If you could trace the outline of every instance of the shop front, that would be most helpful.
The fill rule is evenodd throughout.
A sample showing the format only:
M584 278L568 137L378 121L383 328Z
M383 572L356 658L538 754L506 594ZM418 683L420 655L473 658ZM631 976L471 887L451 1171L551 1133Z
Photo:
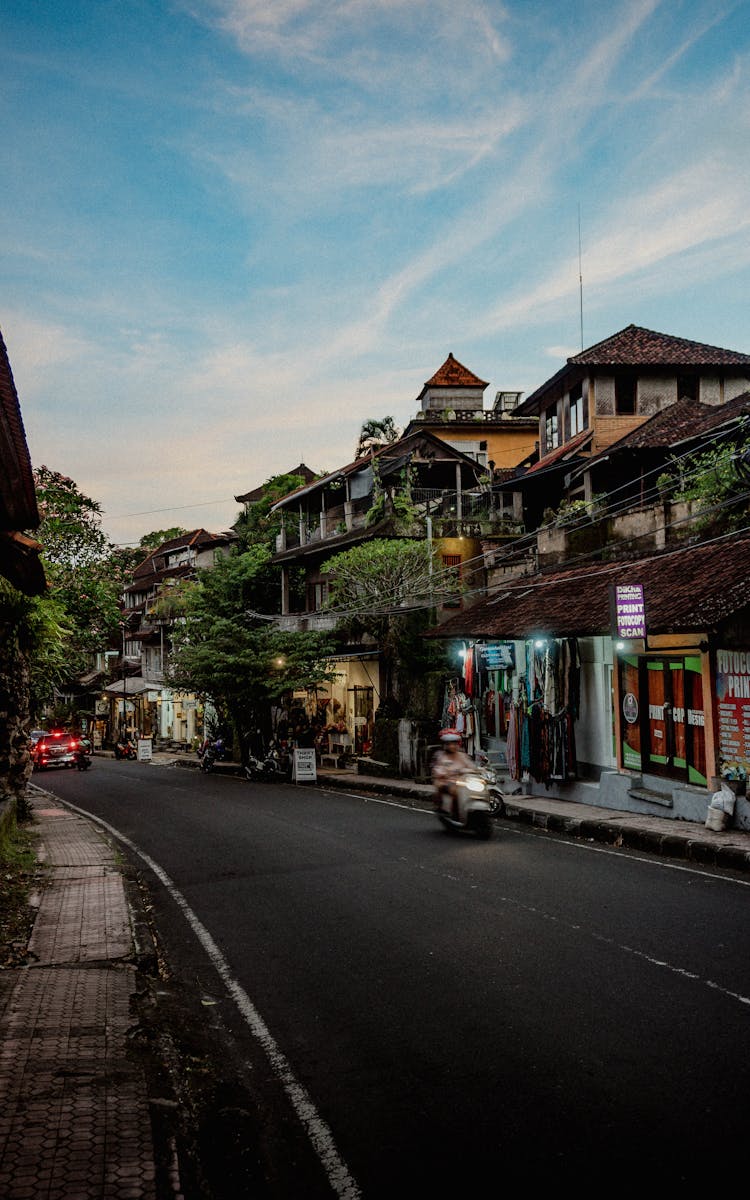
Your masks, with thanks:
M621 715L620 762L623 769L704 787L708 786L706 743L706 719L704 677L708 657L696 649L696 653L628 654L618 657L618 675Z
M273 735L281 743L294 736L294 732L301 722L305 730L305 741L310 740L321 753L367 756L371 752L374 729L374 715L380 700L379 672L380 666L377 655L359 653L350 655L343 654L326 662L330 678L305 691L296 692L272 712Z
M459 643L452 657L461 664L461 673L446 680L441 723L461 732L467 753L486 752L491 761L516 782L542 784L546 790L561 785L568 789L576 780L595 778L613 766L611 699L611 642L607 637L575 638L540 635L533 638L508 640L488 639Z
M703 822L713 794L725 779L737 796L734 825L750 829L750 805L745 794L750 765L750 603L748 599L750 529L646 556L562 571L538 572L504 582L491 596L429 633L430 637L463 641L476 658L478 644L507 641L515 646L515 666L506 675L489 673L479 678L477 710L485 740L504 732L507 773L534 791L539 783L551 794L608 809ZM559 683L559 664L568 657L567 682ZM492 691L504 689L503 703L494 703ZM562 740L564 756L561 760L555 742ZM571 734L565 742L564 715Z

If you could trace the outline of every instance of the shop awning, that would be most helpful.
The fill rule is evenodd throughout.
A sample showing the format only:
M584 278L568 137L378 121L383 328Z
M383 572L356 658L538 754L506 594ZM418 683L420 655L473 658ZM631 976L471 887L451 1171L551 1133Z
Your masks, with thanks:
M104 693L115 697L120 696L131 696L141 695L147 691L154 690L154 685L153 681L146 681L142 677L135 676L114 682L103 689Z

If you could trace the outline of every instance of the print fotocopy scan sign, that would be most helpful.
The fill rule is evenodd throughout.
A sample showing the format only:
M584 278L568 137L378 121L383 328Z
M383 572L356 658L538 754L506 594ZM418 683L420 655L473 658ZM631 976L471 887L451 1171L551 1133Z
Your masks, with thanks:
M631 584L612 585L611 596L614 635L619 640L645 639L646 635L646 621L643 585L638 583Z

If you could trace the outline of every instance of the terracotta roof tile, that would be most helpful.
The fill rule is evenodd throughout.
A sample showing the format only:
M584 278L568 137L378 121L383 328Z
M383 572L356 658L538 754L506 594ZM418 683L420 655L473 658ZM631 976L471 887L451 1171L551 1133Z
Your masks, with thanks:
M701 366L750 365L750 355L713 346L661 333L631 324L621 331L568 359L570 364L591 365L619 365L630 366L650 365Z
M660 449L703 436L715 429L731 422L740 422L750 416L750 391L721 405L707 405L685 398L662 410L607 448L605 455L624 449Z
M593 430L586 429L561 446L550 452L540 459L529 468L528 474L545 468L551 465L583 448L593 437Z
M566 364L542 384L521 403L517 411L522 414L536 412L551 394L557 394L561 388L585 374L585 368L594 366L703 368L732 366L750 368L750 355L708 345L630 325L616 334L568 358Z
M211 533L202 528L190 531L167 541L148 553L145 559L133 570L133 579L148 575L149 577L157 570L161 569L156 562L170 552L183 547L192 547L197 549L206 548L215 543L220 543L224 541L235 540L235 535Z
M423 391L429 388L440 387L449 387L486 388L488 383L480 379L472 372L455 359L451 352L448 357L435 374L424 384Z
M708 630L748 605L750 582L750 531L729 534L719 539L644 558L610 563L591 563L575 569L552 573L537 573L502 585L484 601L445 622L428 636L441 637L525 638L544 633L554 636L602 635L610 632L609 585L616 583L643 583L647 624L652 633Z
M39 524L39 517L32 471L19 401L5 343L0 333L0 463L2 467L3 481L0 487L0 529L13 530L37 528Z

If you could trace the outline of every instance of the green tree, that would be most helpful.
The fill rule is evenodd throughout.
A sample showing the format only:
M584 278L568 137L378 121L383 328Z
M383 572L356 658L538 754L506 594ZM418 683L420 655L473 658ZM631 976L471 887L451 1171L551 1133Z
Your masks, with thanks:
M355 460L364 457L374 450L397 441L400 437L400 433L391 416L386 416L380 419L370 418L363 422L355 450Z
M156 530L142 536L138 545L138 549L141 554L141 559L147 554L155 550L163 544L178 538L190 531L182 527L177 526L161 530Z
M305 483L303 476L292 473L271 476L263 486L260 499L247 505L235 523L234 528L238 535L240 551L245 551L257 546L263 547L269 551L269 559L263 572L257 576L254 586L255 607L266 613L277 613L280 608L280 590L277 569L270 565L270 556L276 551L276 540L281 530L284 517L282 512L271 512L273 504ZM290 595L293 602L301 600L304 593L304 570L294 567L290 572Z
M41 523L35 535L42 546L42 555L51 595L65 613L70 633L67 646L68 674L71 678L89 665L93 654L104 649L116 634L120 617L119 601L124 579L125 564L101 529L101 505L82 493L72 479L42 465L34 473Z
M212 699L221 720L229 721L244 747L248 735L258 727L267 738L271 731L271 704L291 690L312 688L330 676L325 660L332 648L328 638L321 634L281 632L272 622L263 622L253 615L257 604L256 585L265 581L271 552L260 545L219 560L212 569L200 571L196 580L162 602L173 605L172 615L176 618L169 674L170 685Z
M62 679L67 665L67 647L71 632L61 607L51 596L27 597L0 575L0 710L5 715L0 727L0 799L8 795L16 801L18 816L26 816L25 786L31 767L26 740L27 729L32 718L41 708L53 685Z
M397 712L397 669L404 678L425 667L425 656L431 657L434 649L425 646L419 636L430 620L433 565L429 545L425 541L389 539L373 539L332 557L321 568L329 580L329 609L340 613L339 627L353 637L367 633L377 641L382 656L384 701L382 714Z
M710 529L720 533L746 524L748 508L748 472L747 463L750 456L750 440L740 444L726 443L677 461L657 479L657 486L665 492L671 492L673 500L691 502L696 529L702 531Z

